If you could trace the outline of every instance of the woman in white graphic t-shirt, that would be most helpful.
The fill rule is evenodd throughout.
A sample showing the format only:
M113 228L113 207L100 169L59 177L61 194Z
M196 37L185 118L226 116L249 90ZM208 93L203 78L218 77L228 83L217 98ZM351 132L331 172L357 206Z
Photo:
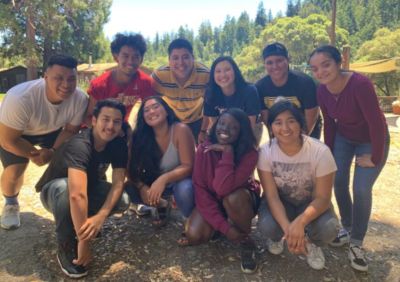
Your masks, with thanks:
M286 99L280 99L269 109L268 124L270 135L270 142L261 146L258 164L258 171L264 192L264 200L260 206L258 226L267 239L268 250L273 254L281 254L285 241L290 253L306 255L309 266L314 269L322 269L325 264L325 258L320 246L331 241L335 236L339 224L331 206L331 196L336 167L332 154L327 146L315 139L302 133L305 126L304 118L300 110Z

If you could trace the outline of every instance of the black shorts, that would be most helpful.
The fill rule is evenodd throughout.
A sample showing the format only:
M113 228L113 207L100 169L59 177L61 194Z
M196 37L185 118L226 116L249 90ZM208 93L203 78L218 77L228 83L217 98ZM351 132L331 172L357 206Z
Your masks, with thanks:
M22 135L21 137L29 142L33 145L38 145L43 148L51 148L54 144L58 136L62 129L62 128L57 130L46 134L40 135ZM5 168L11 165L28 163L30 160L24 157L18 156L10 152L5 150L0 146L0 159L4 168Z

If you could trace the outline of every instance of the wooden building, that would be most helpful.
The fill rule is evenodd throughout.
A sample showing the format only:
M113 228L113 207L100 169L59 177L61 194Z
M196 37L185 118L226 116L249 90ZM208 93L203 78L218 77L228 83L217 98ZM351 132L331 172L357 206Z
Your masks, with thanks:
M7 92L9 89L18 84L26 81L27 79L27 68L23 66L16 66L10 68L0 69L0 92L3 93Z

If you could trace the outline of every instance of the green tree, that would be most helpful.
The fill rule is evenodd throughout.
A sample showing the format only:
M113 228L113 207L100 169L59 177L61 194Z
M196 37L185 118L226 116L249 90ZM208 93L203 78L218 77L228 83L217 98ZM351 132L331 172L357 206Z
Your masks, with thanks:
M228 55L232 55L235 47L236 41L235 39L236 23L235 17L231 17L228 15L225 20L220 36L220 39L223 43L221 47L221 54Z
M0 5L0 18L6 20L0 22L0 31L3 35L2 52L10 56L24 56L29 50L36 58L37 64L42 64L47 61L50 55L57 52L63 53L67 53L74 56L81 62L88 61L89 55L92 54L94 60L101 58L108 52L108 48L104 50L104 35L102 31L102 27L108 20L111 4L111 0L72 1L66 0L53 1L49 0L32 0L28 1L3 1ZM27 41L26 28L28 25L34 33L33 38L34 42Z
M267 17L263 2L261 1L258 5L255 21L255 25L258 26L265 27L267 23Z
M297 0L295 4L293 1L294 0L288 0L287 3L286 16L288 17L292 17L298 15L300 10L301 6L300 0Z
M391 32L388 28L383 28L376 31L372 39L363 43L360 47L356 55L357 61L368 61L400 57L400 28ZM369 76L376 86L378 95L392 96L396 96L399 90L398 80L400 82L400 74L397 72L387 72L383 73L371 74Z
M272 22L274 18L272 14L272 10L270 9L269 9L267 17L267 23L271 23Z
M238 48L243 48L241 47L247 44L248 44L251 38L252 34L251 25L249 16L246 12L242 12L238 19L237 23L236 24L236 29L235 36Z
M208 44L207 43L213 39L213 35L212 28L210 21L205 21L200 24L200 25L198 33L198 36L200 40L203 44L204 46Z
M252 46L245 48L239 55L235 57L243 70L244 75L250 80L253 81L263 74L258 71L263 70L262 65L261 52L265 45L277 41L282 43L288 48L290 57L291 64L298 65L302 65L306 64L309 55L315 47L329 43L328 31L330 26L330 20L322 15L315 14L303 19L298 16L289 18L288 17L276 19L273 24L267 25L258 38L253 41ZM348 33L345 29L337 28L337 46L340 47L348 43ZM246 58L244 61L239 58Z

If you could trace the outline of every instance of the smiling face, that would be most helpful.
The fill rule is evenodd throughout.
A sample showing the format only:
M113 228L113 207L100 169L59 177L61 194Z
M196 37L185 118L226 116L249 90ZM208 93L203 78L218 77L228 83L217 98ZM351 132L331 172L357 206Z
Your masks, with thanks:
M181 84L184 84L189 78L191 74L194 67L194 58L192 54L185 48L177 48L179 49L174 49L172 50L170 55L169 56L169 65L172 72L177 81Z
M54 65L47 68L44 77L46 84L46 93L47 97L50 102L55 104L60 103L65 100L69 98L74 92L76 88L77 84L77 73L76 69L73 69L58 65Z
M143 60L143 58L139 51L133 48L126 45L125 45L123 46L122 46L118 54L113 54L114 59L118 64L118 70L124 74L128 76L131 76L135 74L140 66Z
M301 126L292 113L288 109L278 115L275 119L271 124L271 128L273 136L278 140L278 143L289 145L296 144L301 140Z
M214 75L215 81L215 83L219 86L220 86L223 91L226 90L228 91L234 89L235 85L234 86L235 78L235 74L232 65L227 61L220 61L215 67Z
M215 132L216 134L217 140L219 144L224 145L232 144L238 139L240 132L240 125L238 121L231 115L225 113L220 117L217 123Z
M264 66L266 71L271 78L274 83L276 82L280 84L286 83L288 77L289 63L287 58L283 56L272 55L267 57L266 57L264 61Z
M150 127L154 127L159 125L165 122L167 122L167 113L164 107L155 99L150 99L145 102L143 109L143 116L144 120Z
M99 143L105 144L109 142L119 135L122 127L123 119L121 111L117 109L109 107L102 107L97 117L93 116L92 121L93 134L95 139Z
M314 77L321 83L327 85L335 81L340 75L340 65L333 59L325 53L321 52L320 53L316 53L311 57L309 61L310 67Z

